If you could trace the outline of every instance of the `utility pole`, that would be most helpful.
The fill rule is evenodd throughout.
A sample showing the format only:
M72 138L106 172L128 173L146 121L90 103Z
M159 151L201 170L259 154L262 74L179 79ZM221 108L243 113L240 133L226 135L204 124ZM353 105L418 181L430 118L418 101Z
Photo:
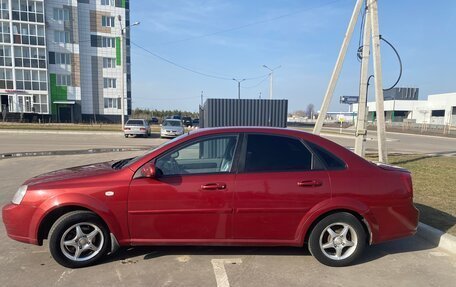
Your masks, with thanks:
M262 66L270 71L269 76L269 99L272 99L273 97L273 74L274 70L278 69L282 66L280 65L272 69L265 65Z
M337 82L351 37L363 2L366 1L367 10L363 44L360 91L358 109L358 119L357 124L355 150L357 154L364 155L364 144L366 132L366 116L367 89L369 77L367 78L370 47L369 37L372 37L372 44L374 72L376 104L377 124L377 134L379 162L387 162L386 135L385 129L384 102L382 82L382 73L380 47L380 37L378 19L378 8L377 4L378 0L357 0L347 30L340 52L327 89L317 121L313 130L314 134L319 134L321 130Z
M259 95L259 99L261 99L262 93L260 90Z
M356 23L364 0L357 0L342 44L334 69L332 73L330 81L324 97L324 99L316 122L312 133L319 135L321 131L330 103L332 97L342 68L343 63Z
M367 109L367 105L368 73L368 67L370 55L371 25L370 13L370 8L366 6L366 13L364 25L363 41L362 52L361 73L360 78L359 97L358 104L358 113L356 126L355 141L355 153L363 157L364 157L365 153L365 144L367 132L366 125L367 116L368 112Z
M124 85L124 78L126 70L125 58L124 55L126 50L125 39L125 33L126 27L123 27L122 23L122 19L121 15L118 15L118 19L120 27L121 37L121 57L122 55L121 64L121 70L120 87L121 93L120 97L121 107L121 129L123 132L125 120L124 115L125 117L125 105L124 100L125 102Z
M239 80L234 78L232 80L237 82L238 84L238 99L240 99L240 92L241 82L245 81L247 79L243 79Z
M372 36L373 63L374 69L375 94L376 98L377 129L378 154L380 162L387 162L386 138L385 125L384 106L384 102L382 82L382 68L381 63L380 42L380 38L378 18L378 11L377 0L368 0L368 6L371 11L370 16L371 20Z
M203 105L203 91L201 91L201 108Z
M121 94L120 98L121 106L121 129L123 132L125 120L125 95L128 88L125 84L125 80L127 72L126 57L126 30L133 26L136 26L140 24L140 22L134 22L131 26L127 26L123 27L122 23L122 19L121 15L118 15L118 19L120 27L121 37L121 73L120 86Z

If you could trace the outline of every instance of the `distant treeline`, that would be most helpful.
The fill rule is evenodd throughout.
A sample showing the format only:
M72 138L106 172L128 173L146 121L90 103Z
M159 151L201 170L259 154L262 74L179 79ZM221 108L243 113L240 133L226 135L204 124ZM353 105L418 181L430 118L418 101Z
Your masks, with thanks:
M155 117L161 120L169 116L178 115L182 117L188 116L192 118L199 118L199 114L194 112L183 111L179 110L154 110L138 108L135 108L132 112L132 118L140 118L149 120L153 117Z

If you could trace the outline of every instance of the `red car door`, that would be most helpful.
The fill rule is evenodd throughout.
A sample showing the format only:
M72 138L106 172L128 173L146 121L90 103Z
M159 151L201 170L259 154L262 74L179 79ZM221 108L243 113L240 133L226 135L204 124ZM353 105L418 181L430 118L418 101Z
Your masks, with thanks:
M250 240L262 242L289 242L299 240L297 230L305 214L317 203L330 197L331 191L328 173L299 139L281 136L258 134L249 134L242 153L243 160L236 181L234 205L235 212L233 225L234 231L233 237L237 240Z
M174 242L208 242L232 238L232 203L235 179L235 175L231 170L237 143L237 135L213 136L196 140L167 152L155 159L155 165L160 176L153 178L143 178L133 179L130 186L130 192L128 206L128 215L131 239L133 243Z

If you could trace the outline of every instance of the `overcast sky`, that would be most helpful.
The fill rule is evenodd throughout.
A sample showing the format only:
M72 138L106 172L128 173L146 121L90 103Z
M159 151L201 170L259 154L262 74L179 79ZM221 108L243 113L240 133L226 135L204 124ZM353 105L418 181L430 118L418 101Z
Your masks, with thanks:
M202 90L205 98L237 98L237 84L231 78L250 79L242 83L241 98L268 98L268 71L261 65L266 65L272 68L281 65L274 73L274 98L289 99L289 111L304 110L310 102L319 109L356 0L329 0L313 1L291 0L264 0L260 1L234 0L170 0L164 1L136 0L130 2L131 21L141 21L140 25L132 28L132 86L133 107L197 111ZM399 86L420 87L420 100L433 93L456 92L456 0L427 1L405 0L398 1L382 0L379 4L380 33L396 46L402 58L404 66L403 76ZM360 65L356 57L359 38L359 26L358 22L331 106L330 111L348 110L347 106L339 104L339 97L343 95L357 96ZM395 81L399 70L396 57L387 45L382 44L381 49L382 54L384 87L389 86ZM144 47L148 52L135 46Z

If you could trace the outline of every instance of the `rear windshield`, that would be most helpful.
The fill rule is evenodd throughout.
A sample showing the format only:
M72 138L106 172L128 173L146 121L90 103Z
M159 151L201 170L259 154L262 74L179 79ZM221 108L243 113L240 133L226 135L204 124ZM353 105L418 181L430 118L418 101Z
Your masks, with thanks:
M144 123L142 120L128 120L126 124L127 125L137 126L141 126L145 124Z
M172 121L166 120L163 122L163 126L180 126L180 124L181 126L180 121Z

